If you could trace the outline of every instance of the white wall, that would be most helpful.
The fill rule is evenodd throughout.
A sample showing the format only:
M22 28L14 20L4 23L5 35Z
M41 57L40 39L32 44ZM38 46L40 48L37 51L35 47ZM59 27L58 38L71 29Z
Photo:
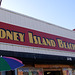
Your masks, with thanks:
M10 11L6 10L7 9L0 8L0 21L11 24L19 26L28 28L40 31L48 33L53 34L60 36L66 37L72 39L74 39L75 41L75 32L74 31L63 28L49 23L35 19L21 14Z
M0 8L0 21L3 22L15 25L27 28L39 31L47 33L56 35L68 38L75 40L75 32L64 28L62 28L58 26L45 22L32 18L24 15L13 12L2 8ZM12 44L0 43L0 49L3 50L14 51L23 52L36 53L43 54L54 55L69 56L75 57L75 53L74 52L70 52L58 50L47 49L34 47L24 46Z

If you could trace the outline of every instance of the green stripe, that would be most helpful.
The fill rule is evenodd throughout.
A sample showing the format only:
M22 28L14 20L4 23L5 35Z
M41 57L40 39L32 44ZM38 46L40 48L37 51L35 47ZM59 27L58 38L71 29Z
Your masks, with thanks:
M4 71L11 70L11 69L8 63L2 58L0 58L0 71Z

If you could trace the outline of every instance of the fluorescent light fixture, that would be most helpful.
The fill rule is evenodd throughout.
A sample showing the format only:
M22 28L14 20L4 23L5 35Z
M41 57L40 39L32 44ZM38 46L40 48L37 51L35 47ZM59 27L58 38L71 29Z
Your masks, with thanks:
M47 74L50 74L52 72L47 72Z

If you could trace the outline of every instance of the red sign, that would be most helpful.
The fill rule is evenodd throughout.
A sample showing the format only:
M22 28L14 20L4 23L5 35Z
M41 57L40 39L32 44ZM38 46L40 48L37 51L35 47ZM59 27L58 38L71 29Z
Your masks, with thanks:
M50 49L59 50L70 51L75 52L75 40L69 39L64 37L58 36L55 35L42 32L30 29L17 26L5 23L0 22L0 42L2 42L14 44L22 45L35 47L46 48Z

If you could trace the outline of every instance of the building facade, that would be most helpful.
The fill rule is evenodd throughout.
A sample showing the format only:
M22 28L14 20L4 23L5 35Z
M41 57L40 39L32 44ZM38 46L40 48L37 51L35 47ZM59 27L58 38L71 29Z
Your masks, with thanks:
M17 58L21 60L24 64L24 66L17 69L13 71L5 72L1 72L1 75L75 75L75 31L70 30L57 26L56 25L45 22L31 17L29 17L25 15L13 12L3 8L0 8L0 55L4 56L8 56Z

